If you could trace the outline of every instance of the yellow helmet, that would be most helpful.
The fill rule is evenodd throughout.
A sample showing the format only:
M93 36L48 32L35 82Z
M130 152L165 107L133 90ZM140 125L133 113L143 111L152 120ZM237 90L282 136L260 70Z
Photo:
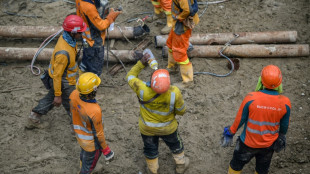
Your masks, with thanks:
M76 84L76 89L82 94L88 94L97 89L97 88L100 84L101 83L101 79L95 74L90 72L85 72L87 73L83 73L79 78Z

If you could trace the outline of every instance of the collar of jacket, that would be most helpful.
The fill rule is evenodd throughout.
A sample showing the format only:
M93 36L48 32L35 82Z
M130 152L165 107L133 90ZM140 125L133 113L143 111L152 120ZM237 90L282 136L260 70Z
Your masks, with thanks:
M96 99L88 99L90 100L79 98L83 101L89 103L97 103Z
M149 82L146 82L146 85L149 87L151 87L151 81L147 81Z
M266 94L273 95L279 95L278 91L274 90L266 89L261 90L259 91L262 92Z
M76 45L76 40L70 36L70 34L66 31L63 32L63 37L66 42L72 47L74 48Z

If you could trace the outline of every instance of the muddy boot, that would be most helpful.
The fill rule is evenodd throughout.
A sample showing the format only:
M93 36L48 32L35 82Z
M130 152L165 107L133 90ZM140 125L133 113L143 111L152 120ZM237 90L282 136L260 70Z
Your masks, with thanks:
M147 22L151 23L152 22L156 21L156 20L165 18L165 14L161 12L164 11L160 8L158 8L154 7L154 12L153 16L147 18L146 21Z
M188 169L189 165L189 158L185 157L184 152L183 152L179 154L173 154L173 157L175 161L176 165L176 174L182 174Z
M168 64L166 70L168 70L169 74L177 74L179 71L179 67L176 63L176 62L173 57L172 52L168 51Z
M158 174L159 165L158 162L158 157L154 159L150 159L146 158L147 166L146 170L147 174Z
M165 27L161 30L161 34L166 35L170 33L173 23L172 25L173 21L173 19L171 14L168 15L166 15L167 21L167 23Z
M49 126L50 125L46 122L41 122L41 115L34 112L31 112L27 120L27 122L25 126L28 129L34 129L36 128L43 129Z

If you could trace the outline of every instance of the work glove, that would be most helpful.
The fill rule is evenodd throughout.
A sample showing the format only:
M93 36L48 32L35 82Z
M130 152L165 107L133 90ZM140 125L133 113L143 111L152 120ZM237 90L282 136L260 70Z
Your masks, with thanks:
M274 145L273 147L274 151L278 153L284 149L285 149L286 145L286 138L284 134L279 134L279 135L275 142L274 141Z
M226 126L224 129L223 135L221 139L221 146L223 147L227 147L232 145L234 133L233 135L230 131L230 126Z
M141 61L141 63L145 66L149 65L148 64L148 61L150 57L151 56L147 53L145 53L140 61Z
M111 8L109 13L107 17L106 17L108 20L110 24L112 24L120 13L122 12L120 11L115 11L113 10L115 9Z
M114 152L110 150L111 149L107 146L106 148L101 150L104 156L105 156L105 160L108 161L112 161L114 156Z

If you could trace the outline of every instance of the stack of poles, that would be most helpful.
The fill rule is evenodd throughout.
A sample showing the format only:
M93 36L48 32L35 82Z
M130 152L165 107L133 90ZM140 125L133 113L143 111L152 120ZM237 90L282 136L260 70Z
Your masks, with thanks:
M190 39L191 44L194 45L194 49L187 54L190 58L194 57L205 58L217 58L221 57L220 50L224 47L226 43L232 40L231 45L226 47L226 48L222 53L228 57L247 58L274 58L297 57L305 57L309 56L309 44L295 44L297 40L297 31L269 31L267 32L250 32L228 33L215 33L197 34L193 34ZM166 45L167 35L160 35L155 37L155 47L162 47L162 53L163 57L168 57L168 49ZM233 40L235 38L235 34L240 36Z
M61 27L55 26L0 26L0 37L13 38L46 38L55 33L61 29ZM35 54L38 50L38 48L28 48L6 47L0 47L0 60L32 60ZM112 50L109 53L109 57L115 57L109 60L109 62L119 62L119 58L123 63L134 62L137 60L134 57L134 51L128 50ZM109 31L109 39L122 39L125 37L129 39L135 38L134 33L134 27L115 27L113 31ZM36 60L43 60L49 61L53 53L53 49L49 48L45 48L39 55ZM105 51L105 57L107 54Z

